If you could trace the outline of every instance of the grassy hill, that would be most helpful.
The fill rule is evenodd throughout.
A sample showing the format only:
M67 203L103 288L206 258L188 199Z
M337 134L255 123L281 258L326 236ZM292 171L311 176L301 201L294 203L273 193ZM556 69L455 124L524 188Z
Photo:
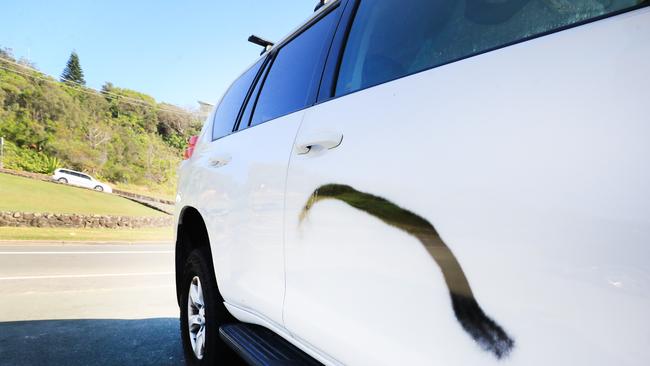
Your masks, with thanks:
M0 135L5 138L4 168L48 174L58 167L65 167L89 173L97 178L116 184L131 186L145 186L146 190L168 196L174 194L176 168L181 160L185 142L189 136L196 134L202 124L200 115L170 104L158 102L151 96L132 90L117 87L108 82L98 91L69 83L62 83L36 70L27 68L14 58L9 50L0 47Z
M60 184L56 184L4 174L0 174L0 211L12 211L42 213L44 212L55 213L95 214L129 216L165 216L165 214L121 197L115 195L107 194Z

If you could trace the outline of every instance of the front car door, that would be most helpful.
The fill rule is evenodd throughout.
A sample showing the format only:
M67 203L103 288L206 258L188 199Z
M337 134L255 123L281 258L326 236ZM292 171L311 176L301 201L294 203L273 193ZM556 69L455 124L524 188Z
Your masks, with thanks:
M346 44L329 96L306 114L298 134L288 173L286 212L286 272L285 325L293 335L345 365L468 365L505 364L532 365L643 365L650 359L648 316L650 285L647 261L650 256L650 160L650 128L645 99L650 81L647 61L650 56L650 7L615 16L642 2L556 1L360 1L350 31L338 44ZM540 37L533 37L608 15L612 17ZM327 74L320 89L328 91Z
M241 111L252 89L259 79L268 61L266 56L260 59L232 84L220 102L214 114L211 129L204 132L201 138L207 140L200 143L189 162L191 172L182 176L189 181L178 185L188 187L183 193L193 207L197 208L204 219L208 231L215 273L221 294L227 302L247 308L254 308L265 317L277 321L281 315L282 297L284 293L284 273L280 230L266 232L266 240L252 243L244 240L244 236L254 235L251 231L258 233L265 228L250 226L250 219L255 216L247 193L265 187L273 191L283 191L287 160L287 154L283 152L295 134L290 125L267 130L267 135L262 137L256 134L232 133L236 129ZM266 216L270 220L281 213L283 198L265 194L268 201ZM258 163L268 167L264 176L257 175ZM249 143L258 142L258 146L252 149Z

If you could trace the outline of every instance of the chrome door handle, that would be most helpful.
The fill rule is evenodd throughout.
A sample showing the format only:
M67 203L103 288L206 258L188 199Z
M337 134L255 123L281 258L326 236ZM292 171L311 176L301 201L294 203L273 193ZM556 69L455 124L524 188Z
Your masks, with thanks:
M302 154L306 154L312 151L320 151L333 149L341 145L343 138L343 134L334 132L319 132L317 133L310 133L303 136L299 136L296 141L295 148L296 153L300 155Z

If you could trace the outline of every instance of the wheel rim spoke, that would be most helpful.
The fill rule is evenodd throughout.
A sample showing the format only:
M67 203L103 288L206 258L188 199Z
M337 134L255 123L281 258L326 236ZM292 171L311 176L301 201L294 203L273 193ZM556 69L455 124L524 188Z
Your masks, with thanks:
M189 326L193 329L194 329L201 326L201 320L199 315L191 315L188 320L189 324Z
M199 281L197 285L197 302L202 308L204 304L203 299L203 294L202 287L200 281Z
M202 355L204 350L205 342L205 328L203 327L202 326L198 333L197 338L197 342L196 342L198 346L200 354Z
M192 284L190 290L190 298L192 301L192 305L194 305L195 306L199 301L198 289L196 285Z
M206 335L205 320L205 313L203 292L200 279L196 275L192 280L189 287L188 296L187 314L188 318L188 327L191 345L191 347L195 355L198 359L202 359L205 351L205 339Z

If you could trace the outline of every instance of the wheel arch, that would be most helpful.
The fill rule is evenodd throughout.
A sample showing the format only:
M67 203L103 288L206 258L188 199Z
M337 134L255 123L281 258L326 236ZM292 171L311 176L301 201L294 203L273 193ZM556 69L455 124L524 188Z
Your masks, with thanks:
M211 249L207 227L200 212L196 208L189 206L185 206L180 212L178 221L175 248L175 274L176 294L177 300L180 306L180 294L179 290L181 286L180 282L182 279L185 263L191 252L196 249L205 248L206 253L209 255L208 262L216 280L216 274L214 270Z

